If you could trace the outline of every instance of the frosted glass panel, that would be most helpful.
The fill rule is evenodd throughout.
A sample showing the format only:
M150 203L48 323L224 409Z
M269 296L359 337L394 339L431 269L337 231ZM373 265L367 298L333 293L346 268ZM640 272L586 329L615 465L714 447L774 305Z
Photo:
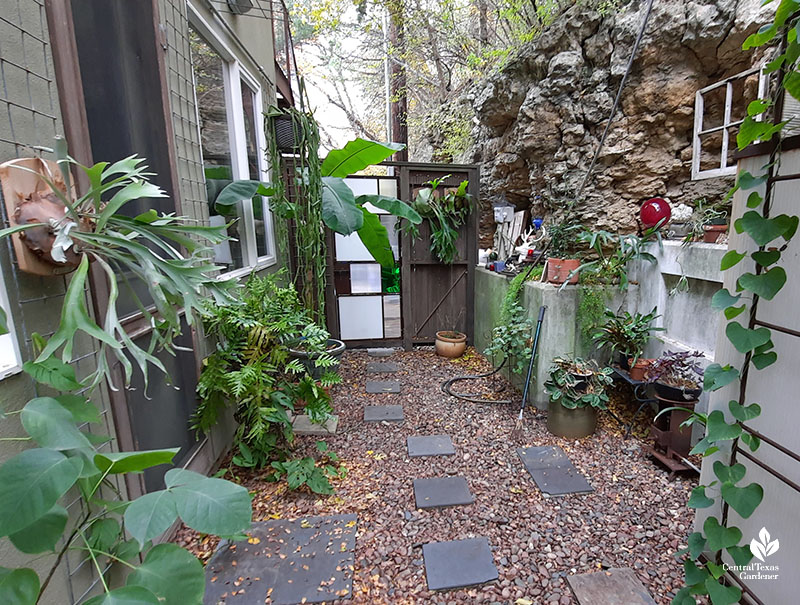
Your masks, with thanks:
M388 237L393 253L395 260L399 260L399 243L398 234L395 228L398 218L393 215L380 216L380 221L387 230Z
M346 236L336 233L335 238L336 261L369 261L374 259L365 247L356 233Z
M355 297L338 297L339 307L340 335L342 340L373 339L383 338L382 296L359 296Z
M390 296L385 296L383 305L384 311L384 329L386 338L398 338L402 336L401 325L401 316L400 295L392 295Z
M356 178L345 178L345 182L350 188L356 196L367 194L378 194L378 183L376 179Z
M381 267L377 264L354 264L350 266L351 293L381 293Z
M397 181L393 179L382 179L378 181L379 185L379 193L386 196L393 197L398 197L397 192Z

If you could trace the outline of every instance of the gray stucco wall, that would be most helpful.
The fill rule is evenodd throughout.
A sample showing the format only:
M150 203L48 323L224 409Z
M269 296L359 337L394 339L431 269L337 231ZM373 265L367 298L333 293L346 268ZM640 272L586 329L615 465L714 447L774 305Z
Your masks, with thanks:
M655 243L649 250L659 259L657 264L633 263L629 269L631 285L624 294L613 288L607 288L607 307L615 311L648 312L655 307L660 316L655 324L666 329L652 339L645 352L646 357L656 358L666 351L701 350L705 355L705 364L714 360L718 314L711 309L711 298L721 285L720 260L726 249L722 245L698 243L687 247L676 241L665 241L660 249ZM580 336L578 311L581 295L581 286L569 286L562 290L550 284L528 282L522 292L522 304L531 319L536 320L540 304L547 306L535 369L536 386L532 392L534 401L539 408L546 409L548 401L541 387L546 379L550 360L559 355L572 354L607 361L607 354L596 350ZM503 298L511 279L479 267L476 272L475 319L475 344L481 352L490 344L492 329L497 323ZM670 293L682 275L688 279L688 290ZM524 382L524 377L512 376L512 381L520 387ZM698 410L704 410L706 401L703 397Z

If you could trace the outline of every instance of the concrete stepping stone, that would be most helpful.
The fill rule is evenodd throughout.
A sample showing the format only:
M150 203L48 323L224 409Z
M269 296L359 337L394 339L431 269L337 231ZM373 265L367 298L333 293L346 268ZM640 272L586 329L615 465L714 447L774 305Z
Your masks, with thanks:
M452 506L467 505L475 502L469 488L466 479L462 477L438 477L426 479L413 479L413 487L417 509L438 508Z
M369 357L389 357L394 353L394 349L390 348L370 348L366 350Z
M454 455L455 451L451 439L448 435L431 435L429 436L411 436L407 438L407 446L409 457L435 456Z
M577 575L567 575L567 582L580 605L606 605L610 603L618 603L628 605L655 605L655 602L630 568L613 568L603 571Z
M366 366L366 372L370 374L395 373L399 371L399 365L394 362L369 362Z
M491 549L487 538L481 537L471 539L423 544L423 554L428 590L448 590L481 584L498 579L498 572L493 560Z
M292 420L292 424L293 430L296 435L305 435L326 436L335 435L337 428L339 419L337 415L332 415L325 423L321 424L312 423L309 416L306 414L296 415Z
M299 603L316 603L351 596L357 516L352 514L323 517L310 517L288 521L282 520L253 523L247 541L233 542L223 541L206 567L206 582L205 605L215 605L221 602L239 605L263 605L268 596L274 605L293 605Z
M401 405L389 405L381 406L374 405L372 406L364 406L364 422L379 422L383 421L396 422L402 422L404 419L403 409Z
M399 381L366 381L366 392L370 394L387 393L400 393L401 390Z
M592 487L584 476L577 470L561 448L554 446L538 446L540 447L517 448L517 453L526 469L532 477L537 486L546 495L557 496L575 493L586 493L594 491Z

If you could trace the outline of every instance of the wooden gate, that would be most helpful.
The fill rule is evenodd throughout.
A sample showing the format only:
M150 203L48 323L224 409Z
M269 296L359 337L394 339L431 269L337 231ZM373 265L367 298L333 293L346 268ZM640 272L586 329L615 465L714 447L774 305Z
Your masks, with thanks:
M328 326L332 334L352 347L365 346L402 346L408 350L414 345L434 343L436 330L457 330L467 333L471 343L474 323L474 273L477 260L477 243L479 172L478 166L387 162L394 170L394 177L351 177L351 187L377 187L378 191L396 195L404 201L411 202L418 191L434 178L444 179L439 189L456 188L464 179L469 181L468 192L473 196L476 208L459 230L457 259L450 265L442 264L431 251L429 222L424 221L420 226L418 239L403 234L395 241L391 232L394 217L382 215L381 220L389 230L399 268L399 275L392 276L379 269L369 255L359 254L357 235L345 237L328 233L328 278L326 302Z

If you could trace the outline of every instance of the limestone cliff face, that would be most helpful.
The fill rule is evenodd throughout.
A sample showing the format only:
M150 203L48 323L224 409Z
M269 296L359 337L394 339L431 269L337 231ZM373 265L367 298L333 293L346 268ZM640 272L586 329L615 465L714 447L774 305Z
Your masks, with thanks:
M646 3L634 0L612 15L602 16L577 4L498 72L475 84L461 101L471 106L475 114L474 146L464 159L482 164L482 198L487 205L504 199L521 209L531 205L536 213L548 215L547 200L560 200L575 194L598 144L643 17ZM667 196L674 202L691 202L700 197L717 198L729 189L732 178L691 181L692 135L696 90L748 68L756 61L752 52L740 50L745 38L767 20L769 8L761 9L759 0L657 0L605 145L593 175L577 206L585 224L613 230L634 231L639 204L652 196ZM490 214L485 210L481 227L482 245L488 245L493 231Z

